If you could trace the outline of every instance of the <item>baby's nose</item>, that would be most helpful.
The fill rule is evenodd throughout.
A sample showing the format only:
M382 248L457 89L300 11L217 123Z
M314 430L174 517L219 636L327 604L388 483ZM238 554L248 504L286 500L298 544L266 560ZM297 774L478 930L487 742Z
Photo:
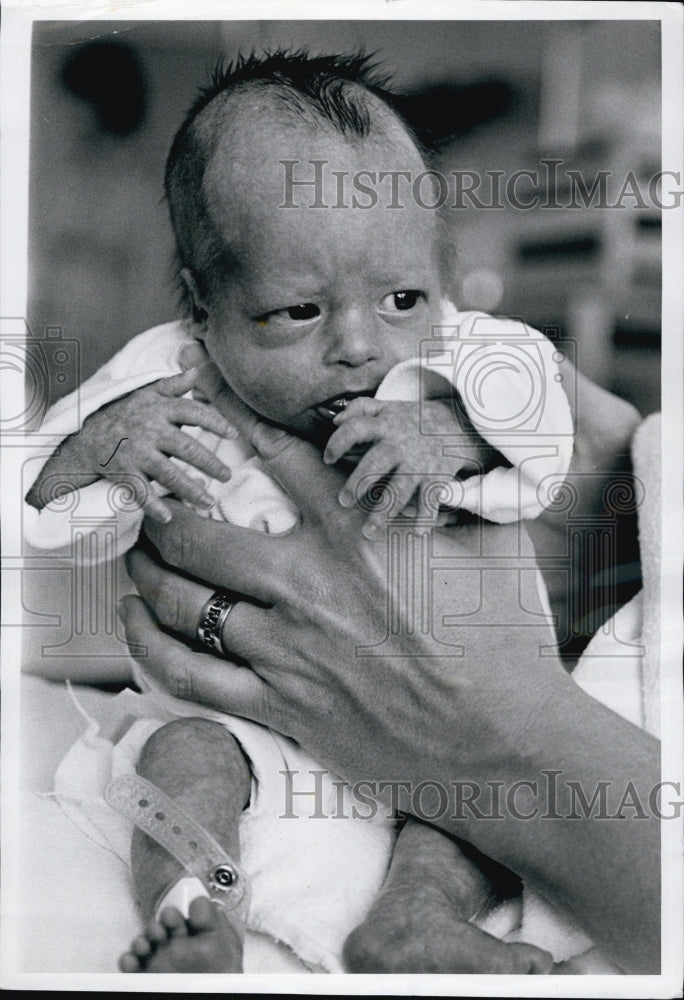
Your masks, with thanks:
M328 362L354 367L361 366L379 357L379 349L373 316L360 309L354 309L336 317L329 332L330 338L330 345L327 358Z

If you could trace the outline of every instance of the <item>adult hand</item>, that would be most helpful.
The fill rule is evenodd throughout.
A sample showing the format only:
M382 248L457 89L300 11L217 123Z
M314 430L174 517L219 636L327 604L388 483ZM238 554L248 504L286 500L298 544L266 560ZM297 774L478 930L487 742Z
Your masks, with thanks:
M550 490L552 501L527 527L538 555L550 605L556 624L556 638L566 663L572 665L593 633L640 589L637 519L638 491L631 478L630 442L641 418L634 406L590 381L566 358L562 365L563 387L569 402L575 434L569 473L556 491ZM196 385L202 389L202 398L210 402L231 422L241 427L248 438L257 422L257 416L235 397L199 341L185 348L182 365L200 369ZM596 547L596 535L606 531L606 516L610 516L613 545ZM487 453L481 452L480 461L487 461Z
M161 630L140 600L128 599L126 625L129 642L149 648L143 667L171 692L260 722L296 739L322 762L347 779L399 783L397 805L415 811L415 789L433 783L421 805L436 824L474 843L485 853L512 868L576 916L626 969L652 970L658 958L658 822L549 822L546 802L537 810L524 798L504 823L492 822L491 795L494 787L507 796L526 782L539 789L550 770L573 778L589 798L600 782L608 781L619 798L630 781L645 801L658 778L657 743L579 691L552 655L553 639L533 595L534 562L518 527L466 525L443 534L410 523L389 525L386 538L372 544L361 535L364 512L340 509L337 498L342 479L336 470L323 467L318 452L307 443L253 421L253 439L268 470L290 494L302 513L302 523L286 537L271 537L199 517L179 506L170 525L149 524L146 531L165 562L196 579L179 576L140 552L130 556L129 571L158 622L187 636L195 635L201 606L217 585L245 595L227 619L223 637L227 648L251 666L237 665L191 650ZM564 816L570 808L568 787L561 786L554 808ZM483 791L490 797L464 809L464 780L467 799ZM211 590L195 582L210 579Z
M563 384L570 404L575 432L572 460L568 474L555 491L551 491L551 502L535 520L528 522L529 532L538 554L551 609L557 621L556 633L564 660L571 666L598 628L638 591L640 582L637 512L640 487L632 479L630 448L632 437L641 420L639 413L632 405L593 383L566 359L562 364ZM611 544L597 543L597 539L604 539L608 530Z
M223 631L226 648L253 667L251 671L197 654L194 660L173 658L182 673L173 675L167 664L158 679L174 692L267 724L296 739L346 776L397 778L440 771L433 734L422 750L417 746L416 719L426 713L454 730L447 760L467 770L482 760L483 747L490 760L492 739L499 741L501 706L523 718L543 710L551 681L571 686L555 658L542 659L540 649L552 650L553 637L534 594L535 566L530 545L521 550L518 529L464 524L455 535L443 533L429 552L430 528L407 519L390 523L390 542L370 543L361 535L366 513L341 509L337 498L343 479L337 471L322 466L319 452L308 443L259 425L262 440L275 434L275 443L261 448L269 472L277 478L302 512L301 523L290 535L273 537L202 518L177 504L167 531L147 522L145 531L166 564L245 596L232 611ZM130 575L163 625L195 637L200 610L212 590L158 566L140 550L129 557ZM517 657L500 656L502 633L520 651ZM481 555L484 538L488 552L504 561L493 572ZM388 725L394 730L392 755L387 754ZM391 690L386 682L390 672L396 676ZM426 576L433 593L423 591Z

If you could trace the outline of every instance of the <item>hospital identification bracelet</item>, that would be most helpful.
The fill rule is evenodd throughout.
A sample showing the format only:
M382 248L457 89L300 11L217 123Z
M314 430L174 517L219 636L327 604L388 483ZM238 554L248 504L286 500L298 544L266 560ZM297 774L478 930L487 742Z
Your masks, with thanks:
M136 774L128 774L113 780L106 789L105 797L109 805L128 818L138 827L168 851L190 875L199 877L210 898L228 910L247 909L249 901L249 884L245 876L208 832L180 808L177 803L150 782Z

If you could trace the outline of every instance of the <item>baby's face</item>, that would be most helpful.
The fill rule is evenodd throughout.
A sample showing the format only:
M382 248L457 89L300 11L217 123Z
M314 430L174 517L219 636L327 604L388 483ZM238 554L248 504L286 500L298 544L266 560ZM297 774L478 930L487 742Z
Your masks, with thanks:
M359 170L412 170L414 177L424 168L412 144L401 154L366 140L355 145L336 137L314 137L303 150L301 141L288 153L286 135L274 139L268 159L241 173L233 165L224 175L214 162L208 182L212 205L224 208L213 215L237 265L205 304L208 314L205 346L233 390L256 412L315 441L324 442L332 431L331 419L354 395L373 394L389 370L399 362L417 356L420 339L431 335L431 323L437 321L440 296L435 213L411 201L409 188L400 199L405 207L391 209L390 181L375 185L379 203L370 208L352 207L352 178ZM313 176L312 159L325 159L323 201L328 207L340 202L334 170L346 172L345 208L309 208L314 199L313 188L294 188L292 196L299 208L283 208L285 170L278 159L298 159L293 177L305 180Z

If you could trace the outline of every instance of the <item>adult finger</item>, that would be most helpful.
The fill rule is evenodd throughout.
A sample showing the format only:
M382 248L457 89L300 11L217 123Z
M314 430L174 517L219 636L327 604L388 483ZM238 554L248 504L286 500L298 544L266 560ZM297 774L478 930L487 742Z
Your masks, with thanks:
M208 602L217 591L200 582L168 570L137 546L126 555L126 568L139 593L160 623L166 628L192 639L198 639L198 630ZM258 620L263 611L235 594L235 603L223 626L222 639L224 648L240 659L249 660L254 654L258 645L255 641L263 632L263 624Z
M265 468L280 484L306 518L307 514L324 523L329 523L333 528L349 530L350 514L341 509L338 502L338 494L343 482L343 474L335 468L324 464L319 451L314 445L279 428L260 421L256 426L251 436L251 442L262 459Z
M218 369L210 357L202 343L198 341L193 341L183 347L179 355L179 363L184 371L194 367L198 370L198 375L193 387L193 397L210 403L208 391L213 384L220 385L224 381ZM215 389L211 395L216 394Z
M145 532L165 562L213 585L238 592L265 604L272 604L288 593L287 583L292 571L288 536L272 536L245 528L203 517L180 504L170 501L169 506L174 516L169 523L162 525L155 522L144 522Z
M210 357L203 344L197 340L193 340L181 349L179 356L179 364L183 370L188 370L192 368L202 369L204 365L213 364Z
M238 665L208 653L196 652L160 629L141 598L127 595L120 603L119 608L131 654L143 671L173 696L207 705L213 708L251 719L267 726L270 722L268 704L269 691L264 683L249 667Z
M126 554L125 560L127 570L139 593L160 623L166 627L191 638L196 637L198 625L203 607L213 592L212 588L167 569L158 563L139 547L135 547Z

